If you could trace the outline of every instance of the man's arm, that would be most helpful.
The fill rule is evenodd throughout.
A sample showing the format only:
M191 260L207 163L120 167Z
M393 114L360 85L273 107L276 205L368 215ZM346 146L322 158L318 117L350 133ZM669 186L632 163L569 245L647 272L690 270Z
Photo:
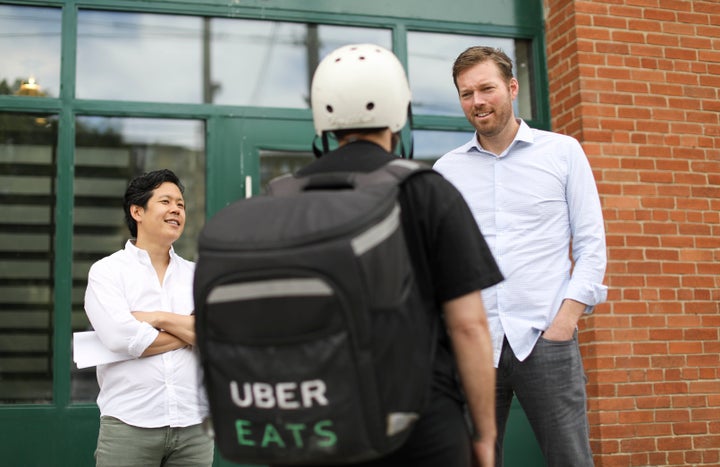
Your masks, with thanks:
M449 301L443 304L446 326L451 339L461 381L464 389L473 423L477 434L473 442L474 454L481 467L489 467L494 465L494 447L497 434L495 414L495 369L493 365L491 339L482 298L479 290Z
M91 324L101 342L111 351L119 353L126 353L134 357L141 357L147 348L157 337L158 331L148 324L140 322L131 315L127 298L124 291L123 278L116 268L107 260L102 260L95 263L89 271L84 303L86 313Z
M140 356L145 357L156 355L170 351L179 349L187 346L189 344L174 335L161 330L156 338L145 350Z
M543 336L546 340L564 341L572 339L579 320L583 315L587 307L586 304L570 299L564 299L558 312L550 326L544 331Z
M607 297L607 286L602 284L607 262L604 222L600 198L590 165L579 143L573 140L574 151L570 149L569 165L567 177L566 195L571 233L571 239L573 266L570 281L565 292L565 301L561 306L562 311L569 299L586 305L584 312L591 313L595 305L605 301Z
M155 328L173 336L182 341L186 345L195 345L196 340L195 331L195 317L191 315L180 315L175 313L162 311L153 311L149 312L137 311L132 313L135 318L139 321L146 322Z

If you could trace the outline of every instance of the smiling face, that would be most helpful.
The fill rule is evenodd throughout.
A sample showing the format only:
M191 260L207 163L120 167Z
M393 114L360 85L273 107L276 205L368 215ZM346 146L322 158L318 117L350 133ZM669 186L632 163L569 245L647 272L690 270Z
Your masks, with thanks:
M131 213L137 224L137 240L136 245L141 248L145 246L154 245L168 247L180 237L184 229L185 223L185 203L181 192L178 186L170 182L164 182L154 190L145 207L135 205L131 205Z
M490 142L494 140L503 141L511 133L514 137L517 125L514 115L512 104L518 92L518 81L511 77L509 81L503 78L497 65L492 60L485 60L465 70L458 75L456 82L461 106L466 117L476 130L480 143L484 145L483 138Z

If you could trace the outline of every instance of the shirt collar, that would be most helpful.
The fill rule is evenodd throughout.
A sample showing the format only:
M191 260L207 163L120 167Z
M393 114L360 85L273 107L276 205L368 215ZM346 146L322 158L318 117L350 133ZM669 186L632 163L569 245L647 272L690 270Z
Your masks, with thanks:
M150 264L150 260L149 255L147 251L139 248L135 245L135 239L128 239L125 245L125 251L135 257L143 263ZM174 262L177 255L174 251L174 247L171 245L169 252L170 258L170 263Z
M512 142L503 152L499 157L502 157L507 154L510 149L519 142L530 144L534 143L534 137L531 129L523 119L516 119L520 126ZM477 132L475 132L472 138L465 146L466 152L472 152L489 153L485 150L480 146L477 136Z

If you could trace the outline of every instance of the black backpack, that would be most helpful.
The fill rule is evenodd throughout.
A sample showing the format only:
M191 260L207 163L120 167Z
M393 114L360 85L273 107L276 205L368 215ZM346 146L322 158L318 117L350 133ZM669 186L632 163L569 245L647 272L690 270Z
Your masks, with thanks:
M201 231L194 284L197 343L203 368L216 444L223 457L234 462L298 465L351 463L380 457L398 448L406 439L429 398L438 318L424 308L406 248L397 198L399 184L409 176L429 168L412 161L397 158L374 172L320 173L304 177L286 176L271 181L269 194L235 202L214 215Z

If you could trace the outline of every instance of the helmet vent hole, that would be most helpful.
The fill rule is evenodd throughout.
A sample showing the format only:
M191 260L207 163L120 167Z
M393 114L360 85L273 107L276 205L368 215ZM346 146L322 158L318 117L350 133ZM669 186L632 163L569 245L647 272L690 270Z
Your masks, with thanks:
M328 113L333 113L334 110L332 106L330 105L326 105L326 109Z
M365 60L365 56L359 56L359 60Z
M369 110L369 111L374 109L374 103L372 102L368 102L366 105L366 109Z

